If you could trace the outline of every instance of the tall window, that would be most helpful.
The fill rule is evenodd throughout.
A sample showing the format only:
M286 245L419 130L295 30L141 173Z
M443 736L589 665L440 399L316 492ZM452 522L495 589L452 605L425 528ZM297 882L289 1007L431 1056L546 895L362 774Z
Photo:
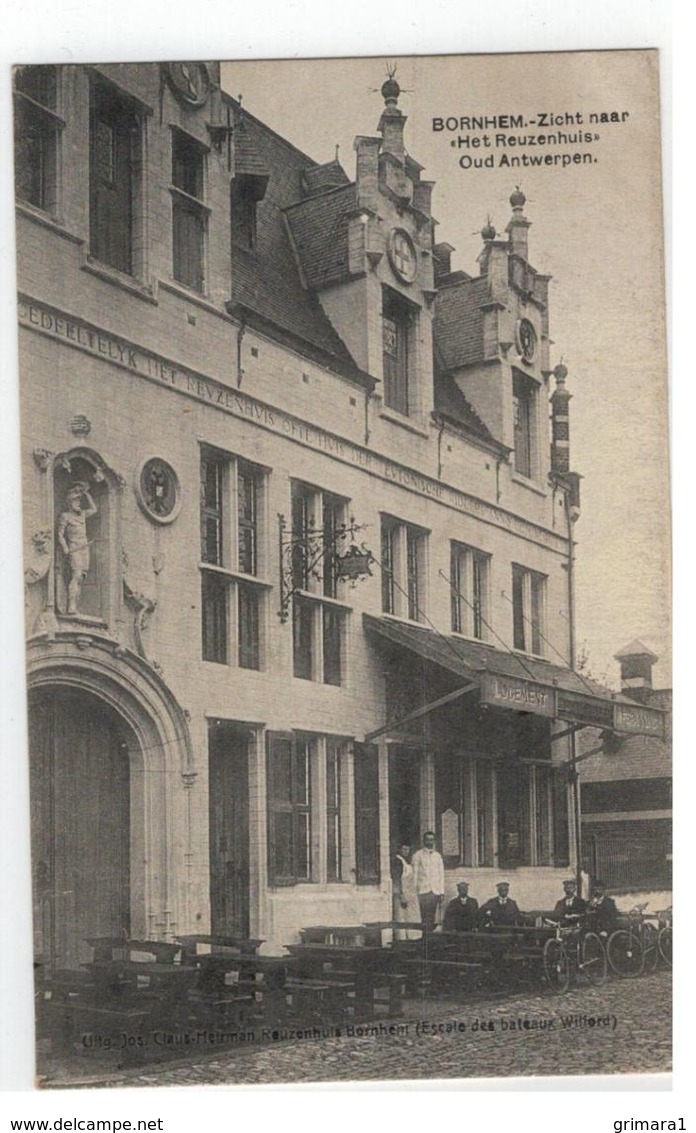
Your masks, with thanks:
M413 391L411 387L414 358L416 308L397 293L388 288L384 288L383 297L383 357L384 405L407 416L412 409Z
M495 866L502 868L526 865L565 865L568 861L568 822L565 772L541 761L523 761L513 758L500 762L463 757L457 751L437 755L435 770L436 804L443 854L448 865Z
M234 659L239 668L261 669L261 627L266 585L259 576L261 556L260 520L262 512L264 475L260 467L212 450L203 450L201 458L200 493L203 659L223 664L231 662L231 641L237 646Z
M172 188L173 250L173 274L175 279L187 286L199 291L204 290L204 246L207 212L204 200L205 151L202 146L187 135L176 130L172 134Z
M452 631L481 640L486 640L487 635L490 556L470 547L455 542L451 543L451 597Z
M102 82L93 82L91 94L90 119L90 252L96 259L127 274L134 274L138 200L142 156L141 121L134 107L113 88Z
M403 522L391 516L382 515L381 528L382 608L384 612L416 621L422 621L424 617L427 532L420 528Z
M17 197L49 213L55 212L57 207L57 160L59 139L64 123L57 113L57 70L52 65L17 67L14 78L15 96L15 185Z
M355 825L356 831L356 878L359 884L378 884L380 879L379 793L378 766L378 755L376 746L369 744L356 744L354 758Z
M545 612L546 576L513 563L512 570L513 640L514 648L540 656L545 654Z
M340 529L345 521L347 500L298 481L292 483L292 562L293 584L297 591L293 599L293 637L294 675L302 679L321 681L326 684L339 685L344 681L343 662L346 608L338 599L337 553L340 549Z
M296 732L292 733L269 733L267 737L267 756L269 881L273 884L295 884L299 882L336 882L341 880L344 872L346 807L346 742L335 737Z
M514 466L516 471L526 478L533 478L536 472L537 457L536 448L536 407L537 385L523 373L514 372L513 377L514 456Z

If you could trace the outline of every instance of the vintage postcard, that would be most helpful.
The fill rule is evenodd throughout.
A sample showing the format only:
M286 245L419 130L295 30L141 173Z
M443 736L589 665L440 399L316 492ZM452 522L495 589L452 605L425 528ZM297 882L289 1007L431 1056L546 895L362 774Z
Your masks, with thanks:
M16 211L37 1069L43 1087L668 1073L671 1068L672 844L668 457L658 52L632 51L245 62L212 61L21 65L14 69Z

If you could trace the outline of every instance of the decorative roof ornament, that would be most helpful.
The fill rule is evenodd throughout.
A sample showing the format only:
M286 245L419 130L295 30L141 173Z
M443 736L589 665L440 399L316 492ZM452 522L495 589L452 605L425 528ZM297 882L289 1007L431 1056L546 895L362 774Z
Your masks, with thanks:
M526 197L524 193L520 188L518 184L510 197L510 203L514 210L521 210L524 206L526 202Z
M486 242L494 240L497 234L496 230L491 221L490 215L488 215L486 224L485 224L481 231L481 235L485 243Z

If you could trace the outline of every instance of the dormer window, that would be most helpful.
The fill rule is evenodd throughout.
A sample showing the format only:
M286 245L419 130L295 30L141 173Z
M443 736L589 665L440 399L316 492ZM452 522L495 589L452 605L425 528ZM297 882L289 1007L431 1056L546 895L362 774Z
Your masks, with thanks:
M417 308L396 292L385 286L383 293L383 363L384 401L385 406L407 416L413 407L413 366L415 354L414 344Z
M535 475L537 470L537 437L536 432L537 384L521 372L513 372L513 416L514 438L514 471L531 480Z

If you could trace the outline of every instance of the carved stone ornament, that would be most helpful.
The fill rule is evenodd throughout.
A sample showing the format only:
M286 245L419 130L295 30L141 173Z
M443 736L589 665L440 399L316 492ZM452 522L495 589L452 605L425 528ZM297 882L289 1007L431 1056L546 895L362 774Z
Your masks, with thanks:
M53 536L50 529L41 529L33 534L31 538L31 547L25 552L25 564L24 577L26 585L32 585L39 581L46 576L52 561L52 546Z
M178 101L185 106L198 109L206 103L210 94L211 85L207 67L202 62L176 62L165 65L165 74L170 87Z
M39 470L43 472L47 471L55 454L43 448L36 448L33 452L33 458Z
M180 488L178 478L171 465L159 458L150 458L143 463L137 474L135 485L136 496L142 509L149 519L160 524L172 523L177 517L181 503Z
M517 350L525 362L531 363L535 359L537 348L537 334L533 325L529 319L525 318L521 318L517 324L515 332L515 339Z

